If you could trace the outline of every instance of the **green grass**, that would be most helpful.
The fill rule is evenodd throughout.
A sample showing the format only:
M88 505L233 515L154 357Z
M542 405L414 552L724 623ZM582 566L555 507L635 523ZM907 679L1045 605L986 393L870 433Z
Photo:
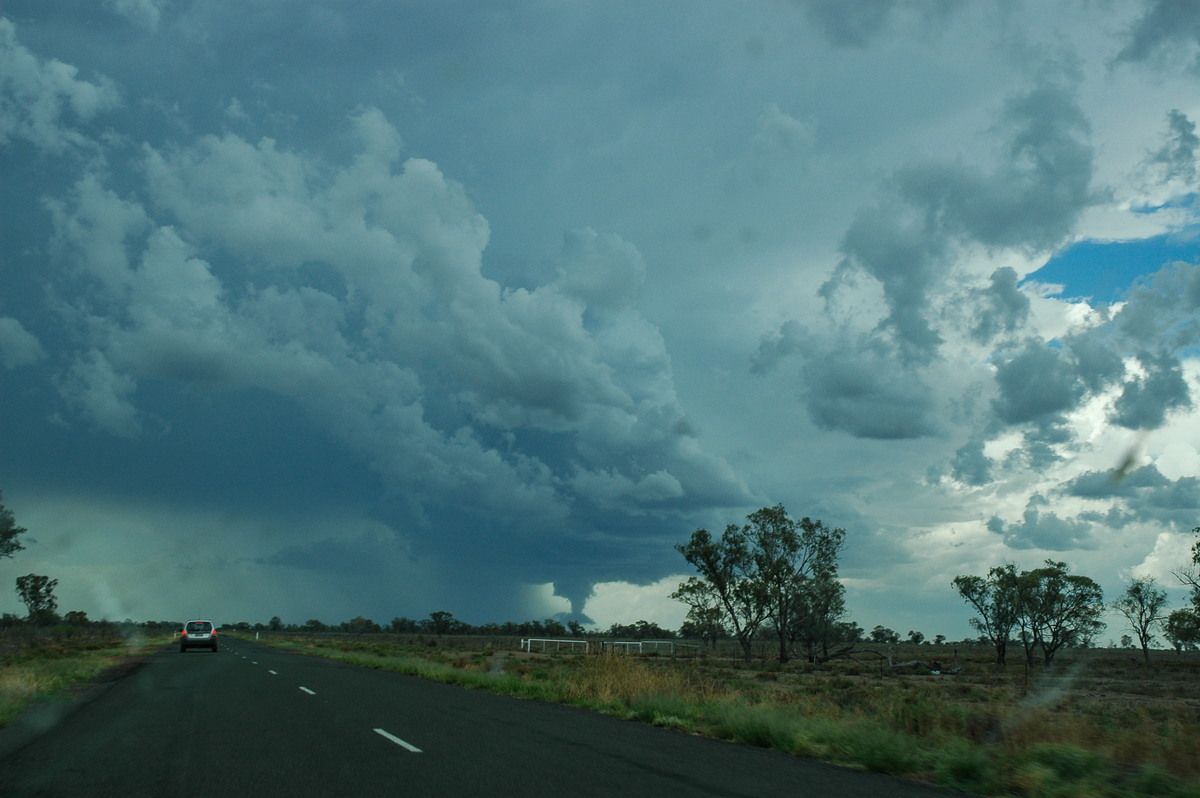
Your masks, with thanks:
M33 702L50 699L68 698L73 690L89 683L107 671L124 666L165 644L165 640L148 643L143 640L127 640L114 635L84 636L47 635L39 638L0 638L0 696L0 727L10 724Z
M761 663L751 668L725 658L686 659L578 654L535 655L495 649L495 643L446 639L444 643L291 638L264 641L305 653L524 698L566 703L636 721L988 795L1066 797L1200 796L1200 741L1194 731L1200 721L1200 687L1193 678L1200 661L1165 654L1152 671L1129 666L1121 653L1073 652L1076 658L1050 671L1026 672L1021 664L1000 668L989 663L986 652L972 652L960 675L936 677L924 672L888 673L847 661L818 669L802 664Z

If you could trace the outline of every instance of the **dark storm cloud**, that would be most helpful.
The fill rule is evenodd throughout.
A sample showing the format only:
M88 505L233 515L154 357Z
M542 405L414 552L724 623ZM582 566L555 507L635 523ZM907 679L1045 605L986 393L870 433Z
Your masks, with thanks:
M1019 523L1006 523L998 517L991 518L987 525L989 530L1003 536L1006 544L1015 549L1036 549L1050 551L1066 551L1096 548L1097 544L1093 537L1091 524L1085 521L1064 519L1048 509L1050 502L1043 496L1035 494L1030 500Z
M984 452L984 442L979 440L971 440L957 450L951 465L953 478L969 485L980 486L987 484L991 481L993 462Z
M1118 62L1141 62L1147 60L1163 49L1193 49L1200 40L1200 7L1188 0L1150 0L1147 11L1134 23L1128 35L1126 44L1115 57ZM1200 62L1193 62L1193 68L1200 68Z
M1194 182L1197 176L1197 152L1200 148L1200 136L1197 136L1195 123L1182 112L1173 108L1168 114L1168 133L1166 142L1147 159L1150 164L1161 167L1166 178L1179 178L1190 183Z
M1093 168L1093 152L1088 140L1089 126L1076 101L1074 81L1068 77L1044 80L1030 92L1009 99L996 129L1006 135L1005 158L990 175L957 163L927 164L901 169L896 176L898 193L924 216L926 227L992 247L1051 248L1063 240L1082 211L1095 200L1090 190Z
M898 4L898 0L865 0L850 4L834 0L796 0L806 10L807 16L837 45L863 47L886 27Z
M50 308L60 321L52 362L56 424L128 440L197 446L186 434L197 394L228 408L236 397L265 396L290 410L264 418L255 438L282 435L302 417L332 458L355 461L373 473L385 492L373 510L392 532L303 543L259 559L265 566L298 568L323 562L331 574L379 548L385 560L400 547L443 565L463 560L462 545L485 537L496 584L562 581L578 605L588 596L592 578L611 577L635 546L609 546L602 566L566 568L596 537L617 540L637 528L661 551L671 546L629 519L651 513L682 529L695 509L745 503L749 493L728 465L702 448L677 401L663 336L635 308L646 268L638 249L616 236L583 229L568 233L551 281L531 289L510 289L481 274L490 229L461 186L426 159L403 157L400 133L374 108L360 108L343 120L339 161L272 138L248 139L231 132L178 137L170 145L112 146L75 130L74 123L115 107L107 82L80 82L73 68L36 57L16 41L12 24L0 18L0 54L10 65L0 97L14 107L0 130L0 147L17 137L49 154L71 145L105 152L112 168L83 168L70 185L44 201L54 226ZM0 358L17 368L47 358L36 329L0 316ZM221 425L209 436L248 457L254 453L236 425ZM164 22L128 3L118 8L151 28Z
M249 620L413 616L444 608L474 623L585 610L597 582L678 611L662 578L686 568L672 548L699 524L714 529L769 501L845 527L854 616L909 613L943 591L966 548L944 554L923 543L996 515L988 558L1005 547L1089 545L1104 532L1139 519L1179 524L1196 484L1133 471L1123 487L1061 487L1136 425L1192 435L1198 283L1191 265L1176 264L1111 305L1017 279L1071 242L1092 237L1061 273L1064 283L1118 251L1096 235L1168 237L1190 213L1198 138L1189 116L1194 80L1156 58L1197 41L1156 21L1169 6L1135 1L1002 4L928 0L725 4L431 3L414 0L4 0L0 31L0 468L5 494L40 540L27 565L98 593L78 606L133 617L212 596ZM173 564L198 546L223 553L219 567L184 582ZM1093 556L1110 575L1130 567L1138 541ZM1164 435L1145 435L1147 457L1162 456ZM1122 46L1138 68L1107 69ZM1183 229L1169 258L1191 259Z
M1163 426L1171 413L1192 408L1193 404L1180 357L1200 339L1197 310L1200 306L1200 267L1177 262L1159 271L1129 292L1129 298L1114 318L1048 345L1034 340L996 366L995 379L999 394L993 404L999 419L1009 425L1031 424L1031 440L1047 441L1037 428L1056 427L1063 418L1087 399L1113 387L1121 388L1109 411L1110 422L1131 429L1156 429ZM1135 365L1127 368L1127 358Z
M1178 262L1168 265L1138 283L1130 290L1127 301L1115 318L1116 329L1140 348L1166 347L1172 350L1195 346L1200 339L1200 265Z
M961 0L859 0L850 4L837 0L793 0L805 10L807 18L834 44L841 47L864 48L885 35L898 18L906 14L912 14L922 21L943 20L962 6Z
M916 438L931 434L937 430L932 392L925 384L902 366L895 352L880 341L864 337L856 341L828 338L812 333L797 323L789 321L775 335L762 341L752 363L752 372L764 373L793 357L800 358L800 396L815 425L825 429L843 431L856 437L886 439Z
M1002 267L991 274L988 287L974 292L977 300L976 318L971 334L979 343L989 343L998 336L1010 334L1021 328L1028 318L1030 309L1030 298L1018 288L1018 276L1011 267Z
M1085 387L1079 377L1076 366L1062 349L1045 347L1038 342L1031 342L1020 352L996 368L996 381L1001 393L994 405L999 418L1009 424L1051 421L1074 408L1085 394Z
M1172 480L1163 475L1154 464L1139 467L1123 475L1116 472L1090 472L1079 475L1063 486L1063 492L1070 496L1101 501L1119 500L1113 509L1121 512L1125 522L1157 523L1176 528L1189 529L1195 526L1195 519L1200 507L1200 478L1188 476Z
M1142 352L1137 359L1144 374L1137 376L1125 383L1121 396L1117 399L1111 419L1115 424L1132 429L1156 429L1164 424L1168 412L1180 409L1190 409L1192 405L1189 388L1183 374L1182 365L1175 354L1150 355Z
M821 290L826 297L832 296L838 288L853 281L855 272L862 271L878 281L883 288L889 311L885 324L895 335L905 359L910 361L927 360L943 340L927 319L930 289L945 270L946 241L940 236L930 234L926 228L909 220L904 208L888 207L862 208L845 236L841 248L846 257L832 278Z

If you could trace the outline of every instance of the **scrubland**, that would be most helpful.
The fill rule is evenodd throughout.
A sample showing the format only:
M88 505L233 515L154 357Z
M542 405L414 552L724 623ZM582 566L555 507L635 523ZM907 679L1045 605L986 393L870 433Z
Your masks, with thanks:
M1052 667L1026 668L1022 660L998 667L989 648L970 646L902 646L814 667L805 663L744 662L731 651L704 652L696 656L560 653L542 654L520 651L517 640L478 638L385 638L368 634L359 639L328 637L281 637L263 641L304 653L530 699L560 702L685 732L777 749L798 756L925 781L980 794L1014 796L1200 796L1200 653L1154 652L1148 669L1137 652L1121 650L1076 650L1064 652ZM915 664L890 668L885 658ZM936 675L930 665L936 661L943 667Z

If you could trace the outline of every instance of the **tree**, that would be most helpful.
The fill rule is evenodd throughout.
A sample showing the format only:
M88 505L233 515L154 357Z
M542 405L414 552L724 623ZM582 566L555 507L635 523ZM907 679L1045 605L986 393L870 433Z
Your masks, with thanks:
M781 504L751 513L745 528L753 547L756 570L761 584L761 594L777 633L780 663L788 663L793 645L799 640L812 655L819 643L827 646L831 627L844 613L844 589L837 579L837 556L844 541L845 531L806 517L797 522L791 519Z
M702 607L692 606L686 616L687 620L682 624L679 630L679 636L688 639L697 639L711 648L715 649L719 639L728 633L722 625L723 614L720 608L716 606Z
M1100 619L1104 612L1103 591L1095 581L1085 576L1070 574L1066 563L1046 560L1044 567L1020 574L1018 603L1020 611L1018 620L1026 634L1022 638L1026 645L1027 662L1032 663L1033 646L1041 647L1045 665L1049 665L1058 650L1063 646L1077 644L1086 646L1105 625Z
M869 634L870 641L875 644L885 645L890 644L894 645L899 643L899 636L894 630L880 625L876 625Z
M829 660L830 645L839 642L857 642L844 639L847 630L840 620L845 614L845 588L831 573L801 581L796 591L789 626L785 629L790 645L798 645L803 649L806 659L815 664Z
M1196 608L1200 611L1200 537L1198 537L1191 550L1192 564L1184 569L1173 573L1178 580L1192 589L1192 601ZM1200 536L1200 527L1192 529L1193 534Z
M380 627L371 620L362 616L356 616L356 617L341 624L342 631L348 632L360 636L365 633L371 633L381 631Z
M430 620L432 631L439 637L445 634L453 633L457 633L464 624L453 617L452 613L445 611L435 611L430 614Z
M863 641L864 631L857 622L851 621L840 621L834 624L834 628L832 633L834 642L854 644Z
M31 573L16 579L16 591L28 610L28 617L31 622L41 624L54 620L54 612L57 607L57 600L52 592L59 582L48 577Z
M1154 626L1162 623L1166 618L1167 595L1165 590L1157 588L1154 579L1149 576L1131 581L1123 595L1113 602L1113 609L1123 615L1129 623L1129 628L1136 636L1142 650L1145 663L1149 666L1149 647L1155 638L1151 630Z
M676 548L700 574L683 582L672 596L700 612L711 607L719 607L726 622L741 646L747 663L752 658L751 642L767 620L772 620L778 639L780 662L788 662L794 641L814 624L808 613L819 612L823 606L841 613L841 604L835 600L813 602L820 592L808 584L812 580L836 580L837 556L846 533L809 518L793 521L781 504L750 513L744 526L728 525L718 541L706 529L696 529L688 543ZM820 585L827 597L836 598L836 592L826 583ZM828 620L830 627L837 617Z
M998 665L1006 665L1007 645L1016 622L1018 609L1015 596L1017 575L1015 566L1010 562L990 569L987 576L963 575L956 577L953 582L961 597L974 608L978 615L970 619L969 624L974 628L994 646Z
M1164 625L1164 634L1178 652L1194 650L1200 646L1200 614L1190 608L1184 608L1172 612L1168 617Z
M1047 666L1062 646L1074 644L1087 645L1105 625L1100 620L1104 610L1102 588L1093 580L1085 576L1070 574L1066 563L1046 560L1043 568L1017 573L1014 564L1008 563L991 569L987 577L959 576L953 582L962 597L980 613L970 623L996 647L998 664L1004 664L1007 642L1014 628L1019 628L1027 663L1032 664L1034 652L1040 648Z
M0 558L13 556L16 552L25 549L18 539L19 536L27 531L25 528L16 525L13 513L0 502ZM0 501L2 498L2 492L0 492Z
M767 615L767 608L755 579L754 564L746 535L740 527L730 524L716 541L708 530L700 528L693 533L687 544L676 547L688 563L697 569L699 576L690 577L670 596L695 608L718 606L742 650L744 659L748 664L752 659L752 641Z
M284 624L279 616L273 616L268 623L268 630L277 632L283 630Z

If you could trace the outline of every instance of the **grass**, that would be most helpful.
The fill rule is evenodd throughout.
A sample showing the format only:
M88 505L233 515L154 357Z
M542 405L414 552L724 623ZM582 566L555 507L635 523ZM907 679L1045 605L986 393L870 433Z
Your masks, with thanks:
M991 664L987 650L959 649L957 675L933 675L926 669L882 672L875 663L837 662L819 669L803 664L757 663L753 668L725 656L677 659L618 655L534 654L500 648L487 639L350 639L294 637L264 640L303 653L519 697L570 704L632 720L988 795L1067 797L1200 796L1200 681L1200 657L1158 651L1150 671L1132 661L1126 651L1067 651L1053 668L1027 671L1020 662L1003 668ZM898 659L951 658L954 648L925 646L901 652Z
M11 724L32 702L68 698L81 687L92 682L106 672L126 666L164 644L165 640L152 642L111 633L86 635L38 634L21 633L0 635L0 727Z

